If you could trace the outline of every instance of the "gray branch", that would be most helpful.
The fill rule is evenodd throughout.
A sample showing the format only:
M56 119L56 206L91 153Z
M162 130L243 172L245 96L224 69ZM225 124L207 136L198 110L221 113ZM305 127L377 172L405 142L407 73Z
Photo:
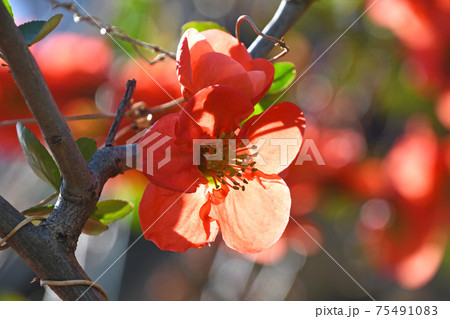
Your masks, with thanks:
M277 38L281 38L294 24L303 14L307 9L315 0L282 0L274 16L262 31L262 33ZM263 58L270 52L274 45L274 42L259 36L258 36L248 49L253 58Z
M31 224L27 224L12 236L8 241L8 245L17 252L17 253L41 279L56 280L73 280L80 279L89 280L89 278L77 261L72 250L68 250L60 234L56 232L52 229L41 225L37 227ZM20 222L24 219L23 215L7 202L4 198L0 196L0 236L4 237ZM51 287L54 292L63 300L75 300L86 290L86 286L68 286L66 287ZM91 289L80 299L85 300L104 300L104 296L97 289Z

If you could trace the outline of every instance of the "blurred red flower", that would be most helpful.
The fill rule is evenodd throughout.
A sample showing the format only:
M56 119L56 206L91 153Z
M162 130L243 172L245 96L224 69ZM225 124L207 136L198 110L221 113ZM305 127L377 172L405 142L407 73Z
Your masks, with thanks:
M446 0L391 0L389 1L379 1L368 11L368 15L377 23L392 30L395 34L409 50L408 57L409 61L408 65L412 68L415 74L413 79L418 86L428 89L438 88L440 90L450 85L450 79L449 75L450 65L447 60L450 54L450 25L448 22L448 17L450 13L450 6ZM372 4L375 0L368 0L368 5Z
M55 99L55 100L64 116L99 113L94 100L95 94L99 86L107 80L110 66L112 61L112 51L108 44L99 38L69 33L55 33L32 47L31 50ZM2 102L0 106L0 121L33 118L7 67L0 67L0 98ZM107 133L111 120L90 120L77 123L69 123L75 136L98 136ZM21 152L14 125L0 127L0 134L2 138L0 150L9 157L14 157ZM28 125L37 136L42 136L36 125Z
M226 85L218 85L201 90L188 101L183 113L166 115L147 131L140 143L146 142L157 133L172 137L169 143L172 156L170 162L156 171L152 176L148 176L151 182L146 188L139 209L141 224L146 238L152 241L162 249L182 252L192 247L201 247L214 240L220 227L225 244L239 252L248 253L258 252L274 244L280 237L288 223L291 200L288 187L278 173L294 160L299 151L304 130L304 115L297 106L287 102L276 105L261 115L252 117L239 130L239 124L253 112L253 105L248 97L233 87ZM201 160L199 165L193 165L193 139L222 139L224 148L224 157L220 160L209 160L208 156L215 154L216 149L208 145L200 146ZM297 145L290 147L287 153L287 163L281 163L279 146L267 142L257 150L258 154L250 152L244 143L247 138L252 145L257 145L260 139L268 140L291 138L297 140ZM153 153L153 162L158 163L165 158L165 148L158 148ZM236 141L236 158L230 157L229 150L233 150L232 141Z
M126 144L128 139L133 138L136 132L149 127L159 119L167 114L180 112L183 102L174 103L173 107L167 108L156 113L153 113L149 118L147 111L152 108L173 101L182 97L181 92L181 87L177 79L176 64L174 60L167 58L154 64L150 65L144 60L139 58L131 60L113 70L112 85L117 95L110 112L116 112L115 108L122 97L123 88L126 81L134 78L137 83L133 96L133 101L136 102L129 112L127 118L123 120L121 125L122 131L116 138L115 144Z
M188 29L183 35L180 41L177 53L177 69L180 83L181 83L184 97L187 101L194 96L197 92L206 87L217 84L224 84L229 85L241 91L250 98L253 104L257 103L269 89L274 77L274 67L268 60L260 58L252 59L245 46L234 37L223 31L215 29L207 30L199 33L196 29Z
M116 86L123 90L124 83L130 79L135 78L137 82L136 88L133 94L133 99L136 101L144 101L149 108L172 101L181 97L181 87L177 79L176 66L176 62L171 59L167 58L163 60L151 65L142 59L130 60L127 62L117 70L118 75L114 77L116 80Z
M359 182L355 186L354 190L363 196L369 195L371 198L366 201L361 210L360 220L358 231L369 259L377 269L393 278L405 288L416 289L426 284L435 274L442 260L447 239L446 231L447 226L445 214L449 208L442 177L444 172L443 162L439 142L430 127L426 124L414 122L410 122L404 135L399 138L383 161L372 160L362 164L356 171ZM382 187L370 187L372 176Z

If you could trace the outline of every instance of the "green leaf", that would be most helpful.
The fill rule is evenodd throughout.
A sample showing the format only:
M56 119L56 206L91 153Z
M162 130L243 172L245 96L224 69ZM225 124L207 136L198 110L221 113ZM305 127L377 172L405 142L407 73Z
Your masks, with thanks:
M134 206L131 202L120 200L106 200L97 203L94 213L89 217L100 222L104 225L108 225L113 222L124 217L129 214L133 210Z
M60 172L55 162L49 153L36 137L31 130L26 127L21 123L17 123L16 127L19 141L20 143L26 159L28 163L36 175L54 187L56 191L59 191L61 180Z
M246 119L240 123L240 127L252 117L256 115L260 114L265 111L264 110L264 109L260 103L257 103L254 107L254 112Z
M192 21L183 25L181 29L183 34L187 29L192 28L196 29L199 33L200 32L211 29L218 29L223 31L228 32L225 28L218 24L214 22L208 21Z
M38 20L28 22L23 24L18 27L22 34L28 46L30 46L37 42L41 40L57 27L61 20L63 16L62 14L57 14L49 19L48 21Z
M105 231L109 229L108 226L105 225L98 221L91 218L89 218L86 223L83 229L82 228L82 232L88 235L90 235L97 236L101 234Z
M8 1L9 0L2 0L4 5L9 13L10 13L11 16L14 20L14 16L13 14L12 9Z
M290 62L278 62L274 64L275 71L274 80L267 94L274 94L279 93L287 89L296 78L296 72L294 64Z
M44 206L28 209L22 212L23 215L30 216L41 216L48 217L53 210L54 209L54 205L48 205Z
M90 159L97 149L97 143L94 139L85 137L80 137L76 142L86 162L89 162Z

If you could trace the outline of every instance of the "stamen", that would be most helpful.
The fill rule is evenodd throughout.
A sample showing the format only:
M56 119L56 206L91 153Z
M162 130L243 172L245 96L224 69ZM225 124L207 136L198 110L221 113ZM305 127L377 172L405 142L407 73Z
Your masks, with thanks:
M236 149L231 152L233 157L229 156L232 145L228 140L235 137L235 133L221 133L220 137L224 139L224 154L229 155L221 160L215 161L216 160L208 161L206 158L206 154L216 154L216 145L202 145L201 148L202 159L201 163L198 167L201 172L211 181L210 185L216 189L220 189L221 186L228 185L230 189L246 191L244 184L249 184L249 182L244 176L250 172L246 168L251 168L252 173L258 169L252 167L257 163L251 160L252 154L247 153L249 149L257 149L256 145L252 145L251 147L246 147L241 141L242 150L241 154L236 155ZM256 152L253 156L257 156Z

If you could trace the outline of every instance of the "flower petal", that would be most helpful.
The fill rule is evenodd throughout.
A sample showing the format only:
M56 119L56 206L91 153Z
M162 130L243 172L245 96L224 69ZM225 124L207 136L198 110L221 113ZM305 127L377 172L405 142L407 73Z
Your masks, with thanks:
M180 113L180 123L181 131L191 131L192 127L200 126L206 134L212 137L219 137L221 132L229 133L235 131L239 126L240 122L247 118L253 111L253 106L249 98L241 92L230 86L226 85L215 85L201 90L190 99L184 108L185 112Z
M196 165L193 164L192 141L185 140L183 135L179 134L179 121L180 114L171 113L165 116L155 123L152 127L147 130L145 134L138 143L142 160L141 165L141 169L146 175L150 181L162 187L181 192L194 192L198 184L203 183L207 183L207 181L198 169Z
M195 29L191 28L184 33L183 37L186 37L189 47L190 54L191 58L191 64L192 66L197 63L197 59L201 57L203 54L214 51L212 47L204 36Z
M242 253L257 253L273 245L280 237L285 229L288 222L291 203L289 189L282 179L270 179L260 178L259 180L255 179L249 182L246 186L245 191L231 189L223 203L218 205L213 205L213 210L218 220L224 241L230 247Z
M229 56L240 63L243 64L251 60L251 56L248 52L244 44L240 43L235 37L228 33L217 29L211 29L201 32L201 33L207 40L212 47L214 51L225 54Z
M178 50L177 51L177 55L176 59L177 63L176 69L177 69L178 80L181 86L181 91L185 99L188 100L191 96L195 94L195 90L192 77L191 59L189 50L188 41L186 38L182 38L179 44Z
M241 139L249 139L253 145L258 145L259 140L261 145L256 151L259 155L253 159L257 162L256 167L267 174L276 174L287 168L292 162L300 151L305 127L305 119L303 113L298 106L289 102L283 102L272 107L263 113L250 119L245 123L240 132L238 138Z
M218 232L218 226L216 221L212 220L206 225L200 216L201 212L210 208L210 204L206 196L206 186L200 185L195 193L184 193L176 192L162 188L150 183L147 187L143 195L139 208L139 213L140 221L143 233L146 239L154 242L161 250L169 250L179 252L183 252L192 247L199 248L204 246L210 242L213 242Z
M443 231L437 231L434 233L430 234L429 238L409 256L403 260L397 265L395 265L394 272L395 279L400 283L400 285L408 289L417 289L428 283L434 276L438 270L444 256L446 244L448 239L446 233Z
M227 84L243 92L250 98L252 98L254 94L253 88L253 84L247 72L242 65L231 58L223 54L214 52L203 53L203 55L197 59L196 64L192 63L193 75L193 82L196 90L200 90L203 88L217 84Z
M273 64L268 61L267 59L258 58L248 62L243 65L248 72L250 80L251 80L253 85L254 95L252 98L252 101L255 105L265 95L270 88L274 79L275 70Z

